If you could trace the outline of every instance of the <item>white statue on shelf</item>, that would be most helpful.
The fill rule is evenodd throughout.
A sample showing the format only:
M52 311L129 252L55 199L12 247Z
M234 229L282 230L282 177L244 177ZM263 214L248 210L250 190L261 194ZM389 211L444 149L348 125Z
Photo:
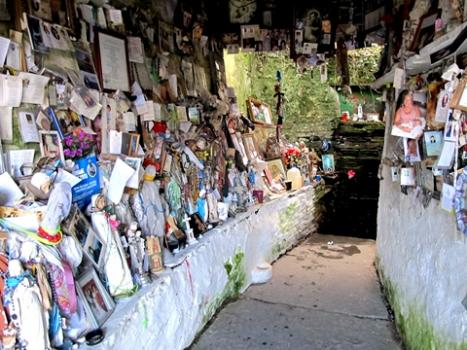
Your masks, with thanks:
M189 245L193 245L199 242L197 240L194 236L194 234L193 230L190 225L190 219L186 213L184 216L183 222L185 223L185 232L187 236L187 242Z
M128 250L129 250L131 270L135 280L143 286L147 285L150 281L148 275L148 266L146 256L145 242L141 235L141 231L137 231L137 222L132 222L127 233Z
M140 191L134 196L132 206L138 223L144 236L154 236L163 237L166 224L166 217L168 214L168 207L159 192L160 188L160 181L154 181L155 172L155 168L151 166L147 166L144 178L144 182Z

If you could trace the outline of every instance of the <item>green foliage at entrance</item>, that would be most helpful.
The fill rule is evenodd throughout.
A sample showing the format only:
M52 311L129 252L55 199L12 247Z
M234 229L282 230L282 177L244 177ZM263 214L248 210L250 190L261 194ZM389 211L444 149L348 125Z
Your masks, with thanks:
M350 85L355 86L362 86L371 84L375 79L374 75L379 69L379 65L383 48L383 46L373 45L374 46L353 50L348 50L348 59L350 78ZM336 70L336 62L335 58L331 58L329 61L328 71L329 83L334 86L341 85L341 79Z
M337 124L339 113L339 101L337 92L326 83L321 83L319 68L309 70L302 74L298 72L295 64L286 53L241 53L237 54L224 56L227 81L235 90L240 109L246 116L246 106L245 102L248 97L252 96L269 104L276 123L275 109L274 86L276 79L276 70L282 71L282 91L285 95L286 100L285 109L284 134L291 140L316 135L323 137L329 137Z
M427 319L422 307L416 304L411 304L402 312L401 300L403 300L403 296L401 292L391 280L385 276L381 266L377 260L376 264L379 276L384 289L385 294L394 313L396 326L404 342L405 347L409 350L467 350L467 342L457 344L450 341L444 336L436 333L432 325Z

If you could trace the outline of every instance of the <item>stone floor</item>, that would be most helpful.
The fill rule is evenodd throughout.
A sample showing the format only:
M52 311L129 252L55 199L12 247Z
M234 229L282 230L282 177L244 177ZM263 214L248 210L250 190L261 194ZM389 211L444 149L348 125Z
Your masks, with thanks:
M384 303L373 264L375 256L375 241L345 237L322 235L314 235L273 264L273 278L269 283L250 287L240 299L227 305L217 316L192 347L192 350L203 350L220 349L224 350L249 349L335 349L350 350L402 349ZM329 240L335 244L328 245Z

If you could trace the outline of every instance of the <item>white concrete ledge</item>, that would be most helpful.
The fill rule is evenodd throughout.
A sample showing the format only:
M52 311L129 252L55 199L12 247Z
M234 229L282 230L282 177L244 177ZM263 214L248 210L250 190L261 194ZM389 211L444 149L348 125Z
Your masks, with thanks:
M135 296L119 302L115 311L104 325L105 338L102 343L88 349L128 349L148 350L167 349L175 350L187 348L225 300L248 288L251 283L251 271L261 262L272 262L301 239L315 231L314 214L315 190L311 187L306 187L292 194L287 194L270 202L255 207L205 234L198 244L187 248L170 262L174 267L163 273L159 279L138 292Z

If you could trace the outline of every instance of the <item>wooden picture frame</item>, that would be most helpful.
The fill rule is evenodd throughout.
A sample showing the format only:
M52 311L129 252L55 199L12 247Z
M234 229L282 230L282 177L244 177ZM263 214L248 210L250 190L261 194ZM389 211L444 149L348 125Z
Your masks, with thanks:
M272 115L271 110L269 105L259 100L258 100L251 97L246 100L248 114L250 118L255 124L259 124L268 126L273 127Z
M125 92L129 92L131 87L129 62L127 48L127 42L124 36L99 29L96 29L95 36L95 48L96 66L100 82L100 85L104 92L111 92L116 90L120 90Z
M270 175L266 172L269 181L269 177L274 181L276 181L281 177L286 180L286 173L285 168L283 162L281 158L276 158L278 159L274 159L266 161Z
M110 316L115 308L115 304L100 280L95 270L92 268L82 274L78 279L77 283L81 290L83 299L82 300L90 311L97 325L101 326Z
M453 94L449 107L452 109L458 109L463 111L467 111L467 80L464 78L459 81L459 82L457 87Z
M416 51L420 49L427 44L426 37L422 42L421 39L427 36L430 37L431 32L434 36L435 26L435 22L438 16L438 12L436 9L435 11L431 10L426 14L421 17L420 18L413 40L410 46L410 51Z
M247 134L242 134L242 140L247 157L250 162L257 160L259 157L259 149L255 139L253 133L245 133Z

